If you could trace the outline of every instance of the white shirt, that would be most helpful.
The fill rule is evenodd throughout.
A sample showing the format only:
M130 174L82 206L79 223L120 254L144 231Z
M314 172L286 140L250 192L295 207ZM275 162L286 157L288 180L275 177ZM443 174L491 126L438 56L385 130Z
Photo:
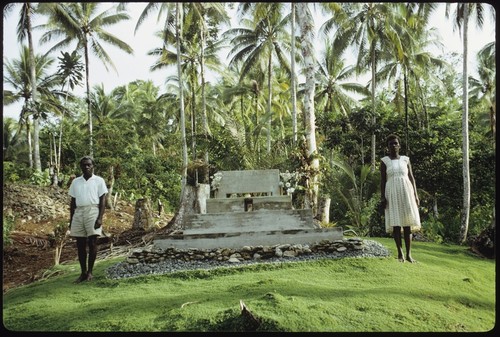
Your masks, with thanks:
M102 177L93 174L87 181L83 176L84 175L78 177L73 180L70 186L69 193L70 196L76 199L76 207L82 206L99 205L99 198L103 195L109 193L104 180Z

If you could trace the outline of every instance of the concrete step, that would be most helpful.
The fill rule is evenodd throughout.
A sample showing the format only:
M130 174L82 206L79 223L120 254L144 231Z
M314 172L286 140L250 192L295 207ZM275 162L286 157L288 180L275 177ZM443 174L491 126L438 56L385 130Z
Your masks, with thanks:
M289 210L268 210L263 209L255 211L246 212L212 213L187 215L185 220L186 226L184 229L184 234L196 234L219 233L273 231L277 231L299 229L307 229L314 228L314 224L311 209Z
M204 249L227 248L240 248L244 246L272 245L283 244L311 244L325 240L343 240L343 231L341 227L335 227L331 228L318 228L285 230L276 230L253 232L236 232L228 233L216 232L201 234L184 234L181 239L179 235L176 239L167 235L154 237L154 246L163 249L171 248L180 249L187 249L191 248Z

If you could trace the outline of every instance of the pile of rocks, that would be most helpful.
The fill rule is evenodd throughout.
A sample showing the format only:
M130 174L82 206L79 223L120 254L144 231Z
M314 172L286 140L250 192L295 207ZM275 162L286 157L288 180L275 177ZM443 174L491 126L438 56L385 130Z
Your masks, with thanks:
M231 267L259 263L278 263L307 261L327 258L336 259L348 257L386 257L391 254L386 247L375 241L356 238L348 238L342 240L330 241L326 240L310 245L289 244L269 246L246 246L239 249L231 249L225 248L221 249L205 250L194 249L178 250L171 248L162 250L151 247L133 250L124 261L109 267L106 271L108 278L115 279L145 275L156 275L189 270L202 269L206 270L221 267Z
M343 252L349 249L356 250L363 250L364 246L363 240L358 238L349 238L349 239L330 241L326 240L311 245L293 244L285 244L269 246L245 246L240 249L221 248L209 250L191 249L178 249L172 248L162 249L151 247L144 249L136 249L131 252L126 261L131 264L142 263L157 263L169 259L188 261L194 260L197 261L204 260L225 261L235 263L251 260L265 260L275 257L279 258L284 257L295 257L303 255L322 253Z

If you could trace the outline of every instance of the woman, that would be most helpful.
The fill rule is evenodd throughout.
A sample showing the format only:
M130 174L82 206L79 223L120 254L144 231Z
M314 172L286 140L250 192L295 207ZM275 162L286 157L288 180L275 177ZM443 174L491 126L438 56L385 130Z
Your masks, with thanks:
M398 261L405 262L402 246L401 233L403 230L406 249L406 260L411 263L416 262L411 255L411 247L412 233L421 228L419 212L418 211L419 200L415 180L412 171L409 157L399 154L400 146L400 138L396 135L392 134L387 137L387 143L389 155L382 158L381 167L381 194L382 206L385 211L385 228L387 233L392 233L395 241L398 253Z

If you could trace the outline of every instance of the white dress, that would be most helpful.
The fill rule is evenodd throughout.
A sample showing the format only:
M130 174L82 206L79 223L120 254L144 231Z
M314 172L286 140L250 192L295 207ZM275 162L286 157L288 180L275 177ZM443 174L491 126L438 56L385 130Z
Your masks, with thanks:
M385 189L385 195L388 205L385 209L385 228L387 233L393 233L393 226L410 227L412 232L420 230L421 226L418 208L415 197L414 189L408 175L409 169L408 170L409 157L401 155L399 159L391 159L387 156L381 158L386 166L387 179Z

